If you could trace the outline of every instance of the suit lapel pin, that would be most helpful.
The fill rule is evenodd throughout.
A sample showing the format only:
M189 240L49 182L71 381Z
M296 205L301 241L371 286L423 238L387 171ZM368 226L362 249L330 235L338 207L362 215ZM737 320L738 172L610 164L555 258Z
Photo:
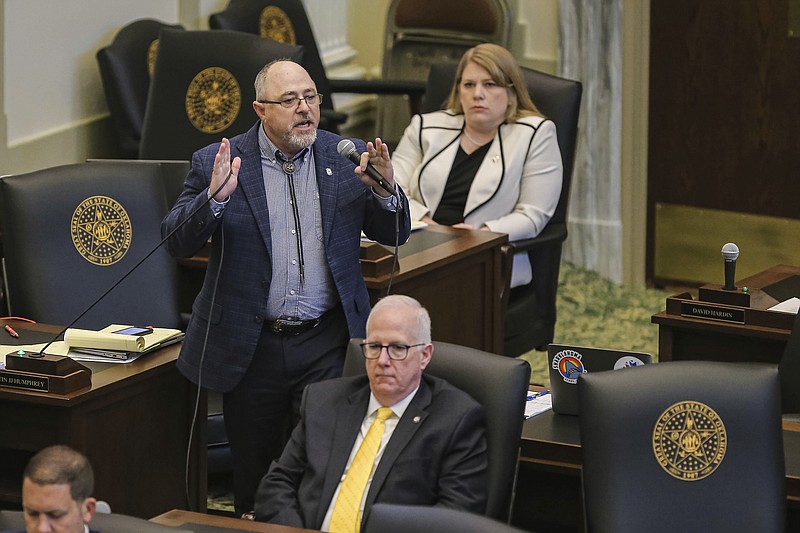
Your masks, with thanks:
M332 176L332 171L331 169L326 167L326 173L328 176Z
M413 423L419 423L421 421L421 417L419 416L415 416L413 419Z
M500 160L500 156L498 155L496 155L491 158L492 163L498 163Z

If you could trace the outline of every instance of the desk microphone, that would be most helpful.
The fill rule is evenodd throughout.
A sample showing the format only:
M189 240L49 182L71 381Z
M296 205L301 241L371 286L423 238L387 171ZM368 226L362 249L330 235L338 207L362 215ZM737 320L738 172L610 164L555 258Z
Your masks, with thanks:
M739 255L739 250L737 245L729 242L724 245L721 251L724 258L724 268L725 284L723 288L725 290L736 290L737 288L734 283L735 281L735 276L736 262Z
M360 166L360 156L353 141L349 139L342 139L337 146L337 150L339 154L349 159L358 166ZM386 191L393 196L396 196L396 191L384 178L371 163L367 163L366 174L374 180Z
M33 358L42 358L46 355L45 351L60 337L91 310L140 266L182 227L207 205L217 192L222 189L231 177L232 173L230 170L224 181L213 194L209 194L204 202L192 212L170 232L149 252L123 275L111 286L57 334L38 352L28 353L28 357Z

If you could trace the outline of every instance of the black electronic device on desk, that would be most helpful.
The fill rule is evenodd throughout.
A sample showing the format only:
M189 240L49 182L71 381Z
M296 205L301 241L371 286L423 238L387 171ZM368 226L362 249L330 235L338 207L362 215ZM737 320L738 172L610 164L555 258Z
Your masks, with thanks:
M0 369L0 386L4 387L58 394L66 394L87 387L91 386L91 370L85 366L66 356L44 354L22 350L17 350L6 355L5 368Z

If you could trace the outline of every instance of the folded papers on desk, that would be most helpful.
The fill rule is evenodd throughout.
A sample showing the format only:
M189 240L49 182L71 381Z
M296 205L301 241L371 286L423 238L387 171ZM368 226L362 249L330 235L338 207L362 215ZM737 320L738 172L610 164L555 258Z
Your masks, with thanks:
M526 400L525 413L525 419L531 418L548 410L552 409L552 396L547 389L537 393L533 392L528 392Z
M129 335L113 333L130 326L113 324L98 331L73 328L67 329L64 335L64 343L69 349L69 356L76 360L110 362L130 362L141 355L182 340L184 335L180 330L165 328L152 328L152 333L144 335Z

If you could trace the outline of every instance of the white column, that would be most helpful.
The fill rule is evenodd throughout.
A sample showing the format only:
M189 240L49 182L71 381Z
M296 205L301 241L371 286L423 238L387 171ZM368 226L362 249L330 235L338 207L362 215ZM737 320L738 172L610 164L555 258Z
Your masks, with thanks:
M567 261L594 271L616 283L622 282L622 229L621 206L621 100L622 96L621 47L621 9L623 0L559 0L560 63L558 74L564 77L579 80L583 83L583 94L568 217L569 236L565 244L563 258Z
M358 53L348 44L348 9L349 0L303 0L317 43L322 61L330 77L330 71L335 68L351 61Z

